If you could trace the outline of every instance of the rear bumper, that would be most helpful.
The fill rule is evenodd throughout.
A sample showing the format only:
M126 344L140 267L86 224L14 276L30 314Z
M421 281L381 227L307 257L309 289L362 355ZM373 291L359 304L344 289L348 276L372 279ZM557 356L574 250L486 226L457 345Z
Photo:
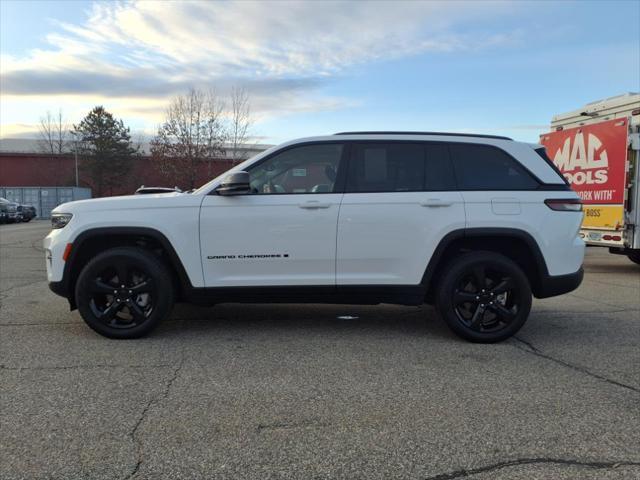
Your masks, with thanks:
M540 287L536 293L536 298L546 298L556 296L573 291L579 287L582 282L584 275L584 271L582 267L577 271L570 274L555 276L545 276L542 281Z

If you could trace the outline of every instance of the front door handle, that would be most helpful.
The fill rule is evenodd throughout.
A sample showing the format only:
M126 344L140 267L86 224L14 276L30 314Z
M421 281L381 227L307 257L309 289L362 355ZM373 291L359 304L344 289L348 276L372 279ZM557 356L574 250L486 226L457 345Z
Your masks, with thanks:
M301 208L308 209L313 209L328 208L332 205L329 203L324 203L317 201L309 201L304 203L299 204L300 209Z
M450 206L454 203L453 202L436 198L433 198L420 202L420 205L426 207L446 207Z

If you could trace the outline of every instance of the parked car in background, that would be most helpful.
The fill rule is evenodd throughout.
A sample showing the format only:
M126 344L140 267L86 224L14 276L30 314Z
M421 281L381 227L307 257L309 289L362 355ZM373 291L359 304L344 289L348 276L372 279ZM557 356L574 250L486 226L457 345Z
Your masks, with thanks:
M30 221L37 216L36 210L34 206L29 204L19 205L18 209L22 214L22 221L24 222L28 222Z
M22 216L22 212L18 210L19 204L0 197L0 203L2 203L6 209L5 211L6 213L5 223L21 222L23 217Z
M5 199L0 197L0 224L6 223L8 220L8 206L9 202Z
M172 188L170 187L149 187L142 185L135 192L136 195L143 194L149 194L166 193L177 192L182 193L182 190L176 186Z

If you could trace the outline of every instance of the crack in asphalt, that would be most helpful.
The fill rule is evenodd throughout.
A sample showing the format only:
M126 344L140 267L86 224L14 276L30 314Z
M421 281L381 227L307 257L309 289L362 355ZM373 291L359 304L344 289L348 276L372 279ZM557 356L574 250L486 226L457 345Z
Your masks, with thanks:
M180 360L176 366L171 377L167 379L163 390L160 395L152 398L146 404L133 428L129 433L131 440L135 446L136 452L136 463L126 478L128 480L134 478L138 472L143 462L142 451L142 444L137 435L138 430L147 417L148 414L152 407L168 397L171 387L179 375L183 367L185 358L184 350L183 348Z
M30 322L24 323L0 323L0 327L7 326L44 326L67 325L82 325L82 323L78 321L74 321L72 322L40 322L28 323Z
M283 430L301 428L318 428L329 427L332 425L329 423L325 423L313 421L303 421L299 422L295 422L287 423L287 422L267 424L258 424L256 428L257 431L260 432L264 430Z
M592 298L586 297L581 296L574 293L568 293L565 295L580 299L581 300L608 306L616 308L619 308L619 305L612 303L606 302L601 299L597 301L593 300ZM602 313L606 313L608 312L604 312Z
M44 253L43 240L44 239L35 239L31 244L31 248L36 251L40 253ZM39 244L37 247L36 244Z
M425 480L451 480L494 471L521 465L526 465L547 464L565 466L574 466L595 469L614 469L623 466L640 466L640 462L622 461L583 461L570 459L541 457L539 458L521 458L508 460L485 466L471 469L463 469L447 473L438 474L434 476L426 477Z
M0 298L8 298L7 294L6 293L19 288L25 287L39 283L46 282L46 278L39 278L41 279L24 284L16 285L12 287L2 290L0 290Z
M599 279L598 280L598 281L593 283L597 283L602 285L606 285L619 287L624 288L630 288L634 289L638 287L637 285L623 284L616 283L603 281ZM595 273L596 276L599 273Z
M547 316L550 315L554 315L558 317L563 317L571 315L596 316L600 316L604 315L621 313L640 312L640 309L632 308L626 309L610 310L599 312L577 311L559 311L556 313L550 310L548 311L540 311L535 313L538 315L544 312Z
M34 370L74 370L89 369L112 368L130 368L134 369L139 368L166 368L174 366L173 364L130 365L108 364L84 365L56 366L43 366L21 367L9 367L3 364L0 364L0 370L18 371L25 370L31 371Z
M28 322L20 323L16 322L8 323L0 323L0 327L49 327L53 325L82 325L82 322L75 321L77 322Z
M13 242L7 243L0 243L0 247L4 248L8 247L12 247L21 246L24 244L24 240L18 240Z
M525 348L512 343L511 345L516 348L527 353L543 358L565 367L579 372L610 384L630 390L640 394L640 388L611 379L593 372L583 367L578 366L556 358L544 353L529 342L514 335L513 338L527 347Z

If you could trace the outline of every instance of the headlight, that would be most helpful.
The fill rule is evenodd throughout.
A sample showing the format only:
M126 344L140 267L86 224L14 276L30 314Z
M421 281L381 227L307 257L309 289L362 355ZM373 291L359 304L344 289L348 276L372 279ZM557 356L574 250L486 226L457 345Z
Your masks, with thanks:
M69 213L53 213L51 217L51 223L53 229L59 229L65 227L70 221L73 215Z

